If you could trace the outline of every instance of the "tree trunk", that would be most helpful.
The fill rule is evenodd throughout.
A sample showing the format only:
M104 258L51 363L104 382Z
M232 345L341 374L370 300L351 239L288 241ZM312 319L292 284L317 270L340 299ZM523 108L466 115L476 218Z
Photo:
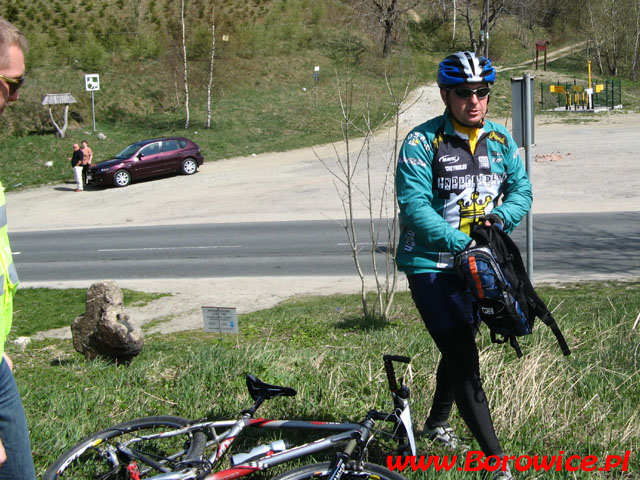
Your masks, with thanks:
M378 24L382 26L383 32L383 41L382 56L387 57L390 53L394 32L398 26L398 20L406 13L418 4L421 0L365 0L362 3L368 16L372 13Z
M478 45L475 37L473 23L471 16L470 7L470 0L467 0L466 4L465 15L464 15L466 19L468 28L471 47L473 52L477 53L478 49Z
M453 19L452 38L452 42L455 42L456 32L457 9L457 0L453 0Z
M212 115L211 108L211 94L213 79L214 64L215 50L215 6L212 12L212 35L211 54L210 59L209 80L207 88L207 116L206 121L205 128L209 129L211 124L211 119Z
M597 36L598 29L595 20L592 8L589 2L588 7L589 17L591 25L591 38L593 42L595 51L596 62L598 66L599 72L602 75L604 71L602 60L601 47L601 39Z
M639 59L640 53L640 5L636 5L636 26L635 39L632 60L632 65L630 71L630 79L634 81L638 81L638 72L640 57Z
M189 103L188 75L187 66L186 36L185 31L185 18L184 16L185 0L181 0L181 15L182 37L182 52L184 69L183 70L183 77L185 96L185 129L188 129L190 120Z
M388 18L384 22L384 29L383 52L383 57L388 57L391 49L391 40L393 31L394 23L393 19Z
M479 53L481 52L483 56L488 57L488 51L489 25L489 0L483 0L483 4L481 18L480 17L481 34L479 39L478 52Z
M51 120L53 124L56 129L56 135L60 138L64 138L65 136L68 125L68 112L69 106L68 104L64 106L63 115L63 125L61 129L54 119L51 106L49 109L49 115Z

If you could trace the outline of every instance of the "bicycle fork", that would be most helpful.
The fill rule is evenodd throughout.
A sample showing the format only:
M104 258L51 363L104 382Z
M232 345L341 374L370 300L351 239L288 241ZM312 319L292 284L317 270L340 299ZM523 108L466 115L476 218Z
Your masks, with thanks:
M398 441L398 454L405 455L409 453L414 456L416 455L416 448L409 402L410 394L409 388L403 384L403 379L397 380L393 364L394 361L407 364L411 361L409 357L393 355L384 355L383 359L389 386L392 396L394 408L394 414L396 425Z
M332 472L328 480L340 480L345 472L348 463L352 458L353 452L358 445L366 445L370 437L370 434L375 422L372 419L368 418L362 423L362 429L351 438L342 452L338 454L335 462L335 466L332 466ZM358 467L363 463L363 459L361 458L357 460Z

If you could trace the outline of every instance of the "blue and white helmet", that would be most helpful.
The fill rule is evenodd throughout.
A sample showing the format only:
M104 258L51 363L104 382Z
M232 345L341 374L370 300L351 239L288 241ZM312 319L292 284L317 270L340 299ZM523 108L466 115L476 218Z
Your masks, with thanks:
M491 84L495 83L496 72L489 59L476 56L474 52L465 51L463 52L458 52L445 58L439 65L437 79L438 85L445 88L467 83L479 83L483 82Z

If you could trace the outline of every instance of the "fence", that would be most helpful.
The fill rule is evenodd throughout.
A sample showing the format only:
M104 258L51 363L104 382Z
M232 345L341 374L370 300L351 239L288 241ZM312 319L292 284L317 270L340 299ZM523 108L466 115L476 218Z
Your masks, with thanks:
M586 109L588 105L588 97L586 93L588 86L586 80L585 82L574 80L574 83L563 83L559 82L554 84L544 83L540 83L540 105L543 110L575 110ZM621 94L621 80L615 80L595 81L592 82L593 94L593 108L606 108L611 109L622 105Z

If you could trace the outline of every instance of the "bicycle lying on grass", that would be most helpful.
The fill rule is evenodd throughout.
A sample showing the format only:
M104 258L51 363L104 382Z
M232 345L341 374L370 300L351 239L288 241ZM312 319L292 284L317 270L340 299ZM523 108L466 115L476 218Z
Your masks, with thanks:
M397 442L397 455L416 454L409 402L409 388L396 378L393 362L409 363L409 357L385 355L383 359L394 409L390 414L371 410L361 423L345 423L293 420L271 420L253 417L257 410L265 400L281 396L294 396L297 392L291 388L267 384L249 374L246 379L247 387L254 403L235 420L191 421L180 417L166 416L140 418L108 428L88 437L61 455L43 475L42 480L73 479L136 480L140 479L173 480L196 479L227 480L265 471L274 466L327 451L338 451L333 461L309 464L278 475L277 480L332 479L359 479L404 480L403 476L382 466L366 462L370 442L379 434ZM276 440L267 445L256 445L248 452L238 453L229 456L228 468L222 468L222 460L246 429L268 429L302 431L333 431L337 433L301 445L289 446L285 440ZM374 428L378 421L393 425L391 429Z

